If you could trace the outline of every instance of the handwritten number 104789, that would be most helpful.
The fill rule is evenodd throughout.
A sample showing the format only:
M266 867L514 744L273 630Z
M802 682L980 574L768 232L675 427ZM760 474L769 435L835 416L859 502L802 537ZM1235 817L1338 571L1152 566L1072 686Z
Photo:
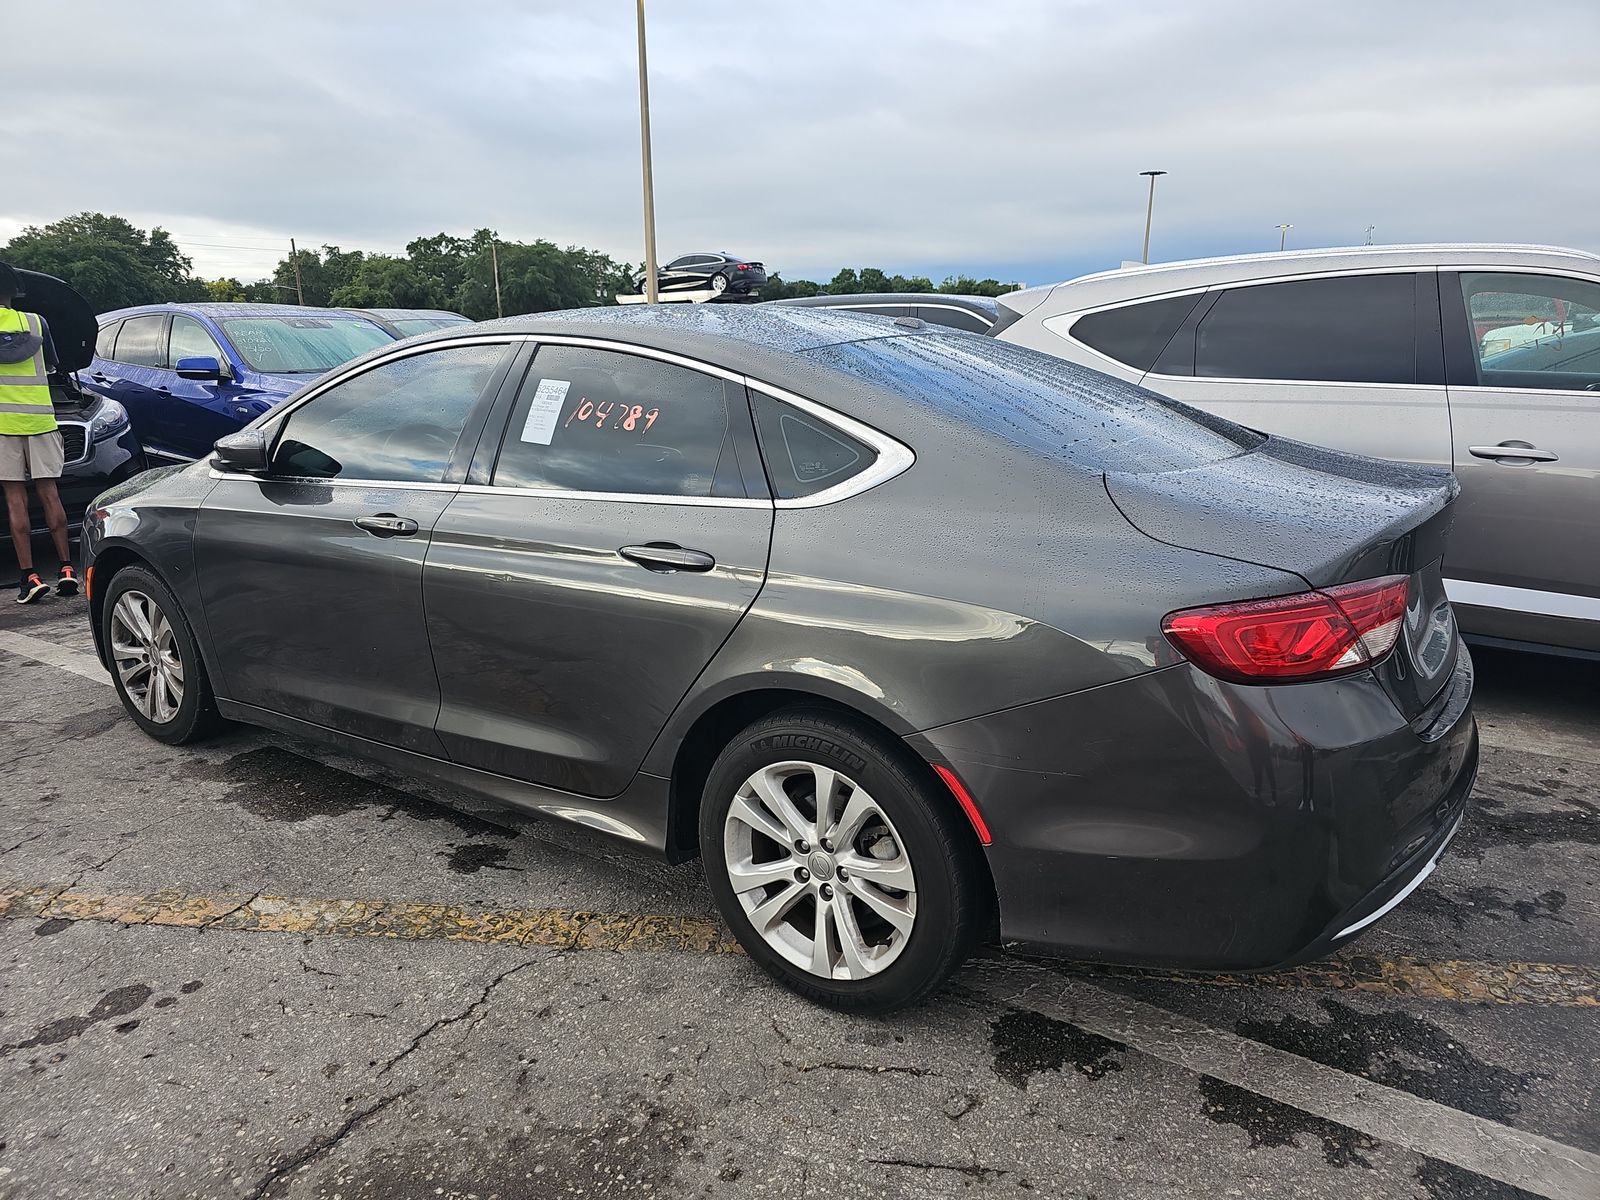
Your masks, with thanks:
M564 423L563 428L570 426L574 422L587 423L592 417L596 428L607 428L620 429L631 432L639 429L641 420L643 432L649 430L659 415L659 409L654 407L646 411L641 405L619 404L613 401L604 401L597 404L583 397Z

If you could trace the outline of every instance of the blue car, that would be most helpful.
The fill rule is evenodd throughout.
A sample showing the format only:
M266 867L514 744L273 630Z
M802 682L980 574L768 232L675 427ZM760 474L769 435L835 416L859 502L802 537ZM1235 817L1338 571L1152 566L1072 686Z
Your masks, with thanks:
M83 385L125 407L147 453L157 461L188 462L207 454L217 439L236 431L313 380L365 352L394 341L393 335L371 320L341 310L266 304L162 304L124 309L101 315L93 362L79 375Z

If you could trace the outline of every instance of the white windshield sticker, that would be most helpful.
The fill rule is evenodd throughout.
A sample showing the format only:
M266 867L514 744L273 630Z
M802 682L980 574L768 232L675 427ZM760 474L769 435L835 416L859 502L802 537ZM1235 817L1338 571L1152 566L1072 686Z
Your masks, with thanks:
M556 423L571 385L569 381L552 379L542 379L533 397L520 437L523 442L547 446L551 445Z

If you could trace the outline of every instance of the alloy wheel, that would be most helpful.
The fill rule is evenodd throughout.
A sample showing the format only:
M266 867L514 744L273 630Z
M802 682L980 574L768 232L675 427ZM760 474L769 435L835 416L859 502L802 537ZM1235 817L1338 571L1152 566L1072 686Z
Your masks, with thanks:
M728 282L725 276L718 274L713 276L710 282L710 287L713 292L717 294L723 293L728 286Z
M724 859L733 891L756 933L783 958L813 975L830 980L861 980L882 971L901 956L916 920L916 888L913 870L902 839L878 803L856 782L824 764L790 760L761 768L738 789L724 823Z
M125 694L142 715L156 724L166 724L175 718L183 702L185 678L183 665L172 625L160 606L142 591L130 590L118 597L111 614L110 649L114 665Z

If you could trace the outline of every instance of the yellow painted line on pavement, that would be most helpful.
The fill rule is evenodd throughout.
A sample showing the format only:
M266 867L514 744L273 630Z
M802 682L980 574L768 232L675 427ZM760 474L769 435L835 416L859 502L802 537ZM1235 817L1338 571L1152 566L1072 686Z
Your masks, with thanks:
M590 950L739 954L742 949L719 924L701 919L660 914L631 914L557 908L481 910L445 904L236 894L189 894L176 890L139 894L88 893L64 884L0 884L0 918L30 918L301 935L449 941ZM1456 960L1432 961L1400 956L1385 959L1351 955L1280 972L1256 975L1199 975L1053 963L1051 969L1083 976L1146 979L1205 986L1359 992L1432 1001L1564 1007L1600 1007L1600 967L1574 964Z

